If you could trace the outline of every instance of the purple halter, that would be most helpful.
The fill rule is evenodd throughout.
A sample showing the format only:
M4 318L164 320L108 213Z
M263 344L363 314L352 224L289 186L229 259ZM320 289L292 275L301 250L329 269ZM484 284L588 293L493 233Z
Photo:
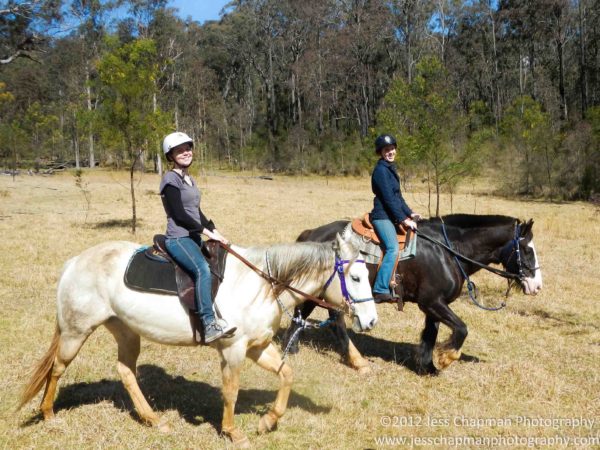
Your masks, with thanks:
M323 288L323 292L327 289L333 280L336 274L337 274L340 280L342 295L347 304L351 306L353 304L357 303L361 303L370 301L374 301L373 297L364 298L360 299L356 299L351 296L347 289L344 273L344 265L350 263L350 260L342 260L336 254L335 259L335 263L333 272L325 284ZM358 259L353 262L361 263L365 264L365 261L361 259Z

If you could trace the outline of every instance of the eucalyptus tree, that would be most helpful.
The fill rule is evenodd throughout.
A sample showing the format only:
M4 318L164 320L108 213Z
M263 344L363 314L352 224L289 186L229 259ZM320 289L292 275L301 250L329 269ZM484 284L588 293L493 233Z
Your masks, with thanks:
M340 84L346 89L347 113L353 116L362 136L367 136L369 128L375 123L375 111L389 84L387 69L389 65L387 42L391 39L394 33L390 13L384 1L374 1L360 0L349 2L342 2L341 10L343 25L336 35L337 50L336 55L343 63L343 78Z
M0 65L10 63L19 58L25 58L37 60L37 54L48 42L47 30L56 25L62 20L62 0L33 0L25 1L3 0L0 3Z
M239 17L238 24L242 27L236 34L239 38L239 49L260 79L265 97L264 103L266 111L264 128L266 132L270 158L270 164L272 168L278 168L281 162L279 146L275 139L278 130L280 115L278 106L276 88L282 73L282 50L281 41L286 23L285 16L280 13L280 5L278 1L272 0L247 0L239 2L236 12Z
M465 145L465 131L466 119L461 113L457 101L457 96L452 86L447 84L448 74L440 60L432 56L422 60L417 66L414 80L409 85L404 79L396 79L384 99L384 103L378 114L378 122L381 127L397 135L401 148L408 150L401 152L400 159L408 166L422 165L427 174L428 182L432 182L436 198L435 216L440 216L440 198L441 190L444 185L451 187L473 171L477 163L477 147Z
M510 187L510 191L525 195L540 194L545 184L551 191L553 187L552 180L553 145L553 134L549 114L543 111L541 104L528 96L517 97L507 110L501 122L501 134L507 144L505 148L508 153L508 165L504 173L518 175L516 180L509 176L506 180Z
M96 167L94 116L94 112L101 98L93 89L92 79L96 76L96 64L103 50L103 44L107 31L107 18L110 12L118 5L118 1L94 0L72 0L70 5L69 12L78 25L73 34L77 39L81 48L78 52L80 59L76 64L83 73L78 88L83 95L82 99L85 103L85 107L78 112L79 120L83 125L85 134L87 134L88 156L89 168Z
M411 83L416 65L425 54L427 46L426 41L428 33L428 25L432 17L433 3L425 0L393 0L389 2L394 28L394 35L399 42L398 57L395 56L395 52L390 52L390 60L401 59L393 65L399 67L404 75L406 80Z
M140 39L121 45L114 38L109 40L110 51L105 54L98 65L99 80L101 84L102 103L99 110L103 126L103 139L106 145L117 147L124 144L130 160L130 184L132 203L132 233L136 232L136 204L134 182L134 170L142 152L148 149L148 136L163 136L171 126L169 115L153 107L153 95L156 88L154 81L158 74L158 67L156 63L156 47L151 39ZM159 145L155 141L152 145Z

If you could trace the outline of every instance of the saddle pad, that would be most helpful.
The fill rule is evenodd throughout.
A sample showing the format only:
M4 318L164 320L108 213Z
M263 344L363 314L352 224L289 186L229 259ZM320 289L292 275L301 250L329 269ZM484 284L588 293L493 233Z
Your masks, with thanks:
M124 277L124 281L127 286L133 289L171 295L177 295L177 286L174 265L169 262L164 262L154 259L149 259L145 254L146 247L142 247L136 251L131 258L126 269Z

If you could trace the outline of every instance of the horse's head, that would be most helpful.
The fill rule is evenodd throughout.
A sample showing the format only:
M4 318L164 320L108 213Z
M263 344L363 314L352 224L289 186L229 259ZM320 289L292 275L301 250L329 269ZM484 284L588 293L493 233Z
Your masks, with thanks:
M533 241L533 231L532 233L533 219L526 222L518 222L516 226L515 235L514 239L503 249L502 256L502 263L508 272L519 275L519 281L524 293L528 295L536 295L542 288L542 275L541 270Z
M328 302L338 306L344 306L349 312L353 321L352 327L355 332L369 331L374 327L378 319L377 311L375 306L369 281L369 274L365 262L359 259L358 250L349 242L337 234L333 246L335 253L335 268L334 273L328 282L325 292L325 297Z

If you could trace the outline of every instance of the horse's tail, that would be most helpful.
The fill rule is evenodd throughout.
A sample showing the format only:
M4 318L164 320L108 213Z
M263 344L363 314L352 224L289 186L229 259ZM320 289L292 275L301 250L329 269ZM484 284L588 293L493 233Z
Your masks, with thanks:
M25 404L32 400L35 395L39 392L46 382L54 364L55 358L58 352L59 344L61 333L57 323L51 344L48 350L41 360L37 364L32 371L29 382L23 389L17 410L21 409Z

